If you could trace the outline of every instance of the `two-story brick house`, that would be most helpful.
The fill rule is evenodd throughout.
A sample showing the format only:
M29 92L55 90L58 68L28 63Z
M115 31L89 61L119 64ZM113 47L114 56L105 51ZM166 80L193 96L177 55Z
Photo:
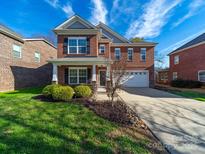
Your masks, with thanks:
M100 23L95 26L89 22L76 15L66 21L55 28L54 31L57 36L58 44L57 51L58 49L57 59L50 59L49 62L53 64L53 81L62 84L72 84L91 83L96 83L98 87L102 86L106 86L106 80L109 81L110 79L110 70L113 60L119 60L123 58L127 60L127 72L130 76L128 80L124 83L124 86L131 87L146 87L153 86L154 82L154 48L157 43L147 42L131 43L131 42L114 31L104 24Z
M169 72L169 82L176 79L193 80L198 81L205 82L205 33L204 33L199 36L180 47L169 54L170 67Z
M46 61L52 57L55 58L57 57L57 52L56 47L43 38L24 39L24 38L15 32L5 26L0 25L0 91L6 91L18 89L22 88L42 86L51 83L52 69L52 65Z

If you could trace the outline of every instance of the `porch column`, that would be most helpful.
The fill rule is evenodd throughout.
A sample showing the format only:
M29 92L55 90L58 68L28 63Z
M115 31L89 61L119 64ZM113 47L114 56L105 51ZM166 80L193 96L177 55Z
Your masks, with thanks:
M93 65L92 68L92 81L95 81L96 83L96 65Z
M110 81L110 65L107 65L106 76L106 80L109 81Z
M57 84L58 83L57 70L57 65L55 64L53 64L53 69L52 82Z
M94 65L96 64L92 65L92 86L94 94L95 95L97 91L96 78L96 65Z

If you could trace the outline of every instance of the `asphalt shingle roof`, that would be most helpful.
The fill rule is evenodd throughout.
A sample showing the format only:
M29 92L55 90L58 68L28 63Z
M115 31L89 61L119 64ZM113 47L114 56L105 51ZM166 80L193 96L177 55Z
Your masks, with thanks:
M195 45L204 41L205 41L205 33L204 33L200 35L194 39L183 45L170 53L171 54L179 50L184 49L193 45Z

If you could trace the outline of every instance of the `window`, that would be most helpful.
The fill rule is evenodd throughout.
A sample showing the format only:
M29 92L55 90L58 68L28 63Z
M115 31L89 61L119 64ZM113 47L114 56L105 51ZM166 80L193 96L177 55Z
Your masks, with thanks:
M87 68L69 68L69 84L76 84L87 83Z
M120 60L121 56L121 52L120 48L115 48L115 58L116 60Z
M86 37L69 37L68 40L68 53L71 54L86 54L87 52L87 41Z
M174 57L174 64L179 64L179 56L178 55Z
M14 44L13 47L13 57L16 58L21 58L22 57L21 52L21 46Z
M99 52L100 54L104 54L105 52L105 45L104 44L100 44L99 48Z
M141 48L140 51L140 60L144 62L146 61L146 48Z
M177 72L173 72L173 80L176 80L178 77Z
M131 61L132 61L133 57L133 48L128 48L128 54L127 52L128 56L128 60Z
M198 80L201 82L205 82L205 70L203 71L199 71L198 76Z
M39 52L35 52L34 54L35 62L38 62L39 64L40 60L40 53Z

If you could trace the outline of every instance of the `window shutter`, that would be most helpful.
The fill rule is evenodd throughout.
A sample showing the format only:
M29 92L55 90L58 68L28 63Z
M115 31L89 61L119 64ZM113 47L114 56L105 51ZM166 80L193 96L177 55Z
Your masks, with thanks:
M63 54L68 54L68 38L64 38L63 47Z
M90 38L87 38L87 54L90 54Z
M68 68L65 68L64 77L65 84L68 84L68 74L69 76L68 72Z
M91 82L92 75L91 68L88 68L87 71L87 76L88 82Z

